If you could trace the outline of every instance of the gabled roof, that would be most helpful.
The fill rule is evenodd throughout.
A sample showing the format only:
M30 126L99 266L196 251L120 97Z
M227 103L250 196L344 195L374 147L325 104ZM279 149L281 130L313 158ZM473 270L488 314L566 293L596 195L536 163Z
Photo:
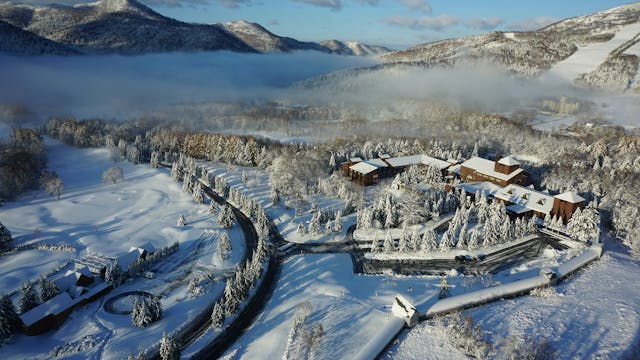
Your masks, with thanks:
M53 280L53 282L60 291L63 292L67 291L71 289L75 286L78 279L73 271L68 271L65 275L57 279Z
M55 316L61 313L74 305L74 303L69 294L65 292L61 292L60 294L54 297L45 303L41 304L25 313L19 316L25 326L30 326L42 319L51 314Z
M524 171L522 168L518 168L507 175L494 171L495 162L490 160L478 157L473 157L461 164L461 166L477 171L479 173L499 179L505 181L507 181L511 179Z
M495 198L507 201L513 204L538 212L547 214L551 212L553 205L553 197L548 194L535 190L529 187L524 187L514 184L510 184L499 191L495 194ZM523 211L515 206L512 210L515 212Z
M435 158L425 155L421 154L419 155L415 155L399 157L391 158L385 160L393 167L401 167L420 164L431 166L441 170L449 167L452 163Z
M140 258L140 254L138 250L134 250L127 253L121 255L116 258L117 261L122 270L127 270L131 264L138 260Z
M497 162L500 164L508 166L517 166L521 165L521 163L512 157L510 156L502 158Z
M156 251L156 249L150 241L147 241L147 242L143 244L138 246L134 246L130 247L129 252L135 251L136 250L141 254L144 252L148 253L152 253Z
M381 167L377 166L376 166L367 162L360 162L356 164L349 167L351 170L365 175L371 173Z
M580 196L575 192L573 191L569 191L571 192L566 192L562 194L557 195L554 197L560 200L575 204L580 203L585 201L585 199Z

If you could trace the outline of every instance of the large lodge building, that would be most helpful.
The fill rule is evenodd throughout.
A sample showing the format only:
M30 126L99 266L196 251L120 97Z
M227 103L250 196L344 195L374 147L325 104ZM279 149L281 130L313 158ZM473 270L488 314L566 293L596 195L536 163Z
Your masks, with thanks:
M376 159L364 160L358 157L352 158L341 164L343 174L363 186L376 185L381 178L393 177L410 166L429 166L438 169L447 180L447 189L455 188L463 191L472 196L482 191L487 197L505 204L509 213L513 216L520 217L528 217L535 216L539 218L544 218L548 215L561 218L566 224L576 209L584 207L585 199L574 192L568 192L554 196L545 191L537 191L531 184L531 177L521 166L520 162L511 157L503 157L498 156L493 160L478 157L474 157L460 164L454 161L446 161L425 155L406 156L393 158L387 155L381 155ZM454 185L457 180L461 182Z

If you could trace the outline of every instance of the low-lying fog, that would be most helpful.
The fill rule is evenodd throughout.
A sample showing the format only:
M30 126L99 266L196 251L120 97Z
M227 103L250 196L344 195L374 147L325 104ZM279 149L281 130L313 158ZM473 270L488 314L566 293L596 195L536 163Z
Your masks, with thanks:
M640 113L640 103L637 96L613 97L578 89L565 81L547 76L539 79L525 80L511 76L488 65L454 69L411 69L392 67L373 72L349 70L377 64L374 58L336 56L311 51L283 54L243 54L220 52L187 54L183 53L135 56L18 57L0 56L0 104L24 104L42 119L51 115L73 115L79 118L94 117L125 119L161 109L175 104L235 100L250 102L276 100L290 104L357 104L365 118L385 117L383 109L395 99L440 99L475 110L502 113L507 113L532 100L541 97L569 96L593 102L607 120L631 127L639 126L636 114ZM315 79L306 83L310 88L289 85L311 78ZM339 70L347 70L341 73L322 76ZM600 105L605 103L612 105L605 108ZM397 112L389 116L403 116Z

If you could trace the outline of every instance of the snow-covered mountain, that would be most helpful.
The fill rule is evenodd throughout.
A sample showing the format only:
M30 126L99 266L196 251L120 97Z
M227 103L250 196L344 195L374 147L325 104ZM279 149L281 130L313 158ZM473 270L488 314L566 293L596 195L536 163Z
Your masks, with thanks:
M76 54L78 52L66 46L46 39L2 21L0 21L0 52L5 52L20 55L36 55L45 54L68 55Z
M566 19L536 31L526 32L496 32L423 44L406 50L390 53L382 57L386 64L453 65L486 61L501 64L511 71L527 76L538 76L548 71L554 75L563 77L596 87L611 87L623 90L638 89L637 81L639 74L638 69L640 50L640 2L621 6L589 15Z
M369 45L358 42L351 41L328 40L320 42L320 46L321 45L329 49L334 53L344 55L367 56L377 55L390 52L391 50L385 47L381 46Z
M272 33L259 24L240 20L242 21L227 22L220 25L257 51L264 52L304 50L314 50L324 52L331 52L325 47L313 42L302 42L292 38L286 37L281 37Z
M7 2L0 4L0 20L15 27L49 40L84 53L111 53L134 54L180 51L192 52L197 51L228 50L240 52L285 52L299 50L313 50L328 53L335 53L353 55L368 55L379 48L357 43L347 43L355 50L348 52L333 49L314 42L303 42L292 38L275 35L259 24L242 21L206 25L186 23L160 15L148 7L134 0L101 0L96 2L70 6L62 5L37 6ZM19 42L17 35L7 33L7 39L3 38L5 42ZM33 53L51 53L48 47L34 49ZM16 52L7 47L6 52Z
M92 53L104 53L113 52L131 54L154 52L212 50L226 49L236 51L253 52L252 48L219 26L188 24L165 17L134 0L103 0L98 2L69 6L59 5L41 6L17 5L6 3L0 5L0 19L35 34L53 41L72 46L83 52Z

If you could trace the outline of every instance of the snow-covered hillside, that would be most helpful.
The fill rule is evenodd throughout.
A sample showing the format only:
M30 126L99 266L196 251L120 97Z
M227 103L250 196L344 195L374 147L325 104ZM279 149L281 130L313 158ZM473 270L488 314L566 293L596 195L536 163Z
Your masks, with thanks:
M85 53L112 53L135 54L182 51L184 52L226 50L241 52L287 52L297 50L313 50L328 53L365 56L384 48L357 43L345 43L354 50L346 52L313 42L303 42L292 38L275 35L259 24L243 21L239 21L207 25L181 22L161 15L136 0L100 0L95 2L72 5L37 5L15 4L11 2L0 2L0 20L54 42L63 44ZM49 53L58 53L43 45L42 48L31 50L28 54ZM1 42L11 43L19 40L18 35L4 32L8 39ZM24 53L11 47L0 47L0 51L15 53Z
M320 42L321 45L329 49L334 53L342 55L368 56L377 55L383 54L392 51L385 47L379 46L369 45L354 41L328 40Z

